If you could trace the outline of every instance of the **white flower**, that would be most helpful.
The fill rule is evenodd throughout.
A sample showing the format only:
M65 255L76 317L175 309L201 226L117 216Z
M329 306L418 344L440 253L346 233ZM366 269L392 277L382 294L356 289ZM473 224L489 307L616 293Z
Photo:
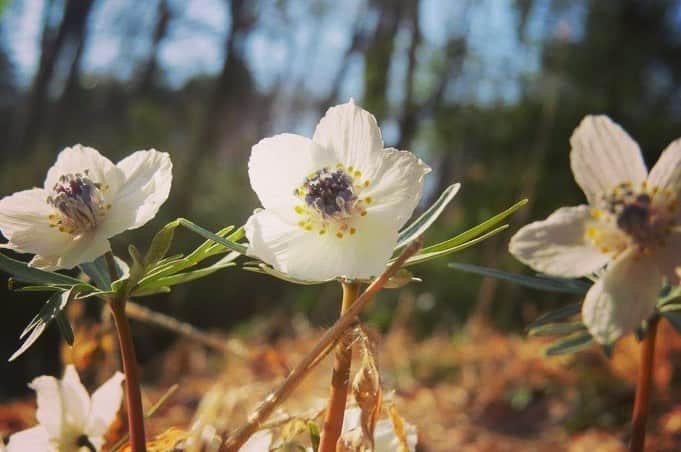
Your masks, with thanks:
M368 278L381 273L397 242L399 228L407 221L420 199L424 177L431 169L410 152L383 148L381 134L374 117L351 102L331 108L318 125L312 139L292 134L283 134L262 140L253 147L249 163L250 181L264 208L255 212L249 219L245 228L249 243L248 254L259 258L280 271L300 279L320 281L342 276L350 278Z
M39 424L32 428L13 434L7 446L7 452L43 451L48 452L76 452L92 450L100 451L104 441L104 435L115 418L121 404L123 392L121 385L124 378L123 374L118 372L93 393L91 398L82 384L74 367L70 364L66 368L62 381L50 376L39 376L28 386L37 392L37 411L36 416Z
M388 419L384 419L377 422L374 431L374 452L393 452L399 450L401 443L396 434L392 421ZM345 410L342 432L347 432L352 430L361 428L361 409L356 407ZM418 438L416 427L408 422L404 422L404 428L409 452L414 452L416 448Z
M515 257L538 271L554 276L579 277L600 273L600 277L588 292L582 310L583 321L592 335L601 343L609 344L624 334L633 330L654 313L658 293L664 282L674 285L679 284L679 277L673 270L681 264L681 240L679 200L681 196L681 140L674 141L665 149L652 171L648 173L638 146L624 130L605 116L586 116L571 137L571 164L575 179L586 195L589 205L560 208L546 219L523 227L511 240L509 248Z
M93 148L76 145L60 152L56 162L48 171L43 188L35 188L15 193L0 200L0 231L10 242L0 246L20 252L35 254L30 266L51 270L62 268L71 268L81 263L92 261L110 250L109 238L126 230L140 227L153 218L168 196L172 178L172 165L168 154L153 150L137 151L115 165Z
M401 443L395 432L393 424L389 419L384 419L377 422L374 432L374 452L393 452L399 450ZM269 430L262 430L255 433L239 450L239 452L265 452L270 451L273 441L273 433ZM361 408L354 407L346 410L344 414L344 419L342 429L342 433L361 428ZM415 452L418 439L416 427L410 423L404 422L404 428L409 452ZM312 452L312 448L307 448L306 451Z

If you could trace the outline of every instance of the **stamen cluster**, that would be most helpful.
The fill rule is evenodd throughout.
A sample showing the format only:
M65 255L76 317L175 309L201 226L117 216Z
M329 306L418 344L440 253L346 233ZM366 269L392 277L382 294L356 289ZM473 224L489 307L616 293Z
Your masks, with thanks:
M68 174L60 176L59 180L53 187L51 195L47 197L47 203L55 208L59 212L49 216L51 227L56 227L62 232L66 232L74 235L94 229L111 205L104 205L102 193L106 190L106 186L91 180L88 176L88 169L82 173Z

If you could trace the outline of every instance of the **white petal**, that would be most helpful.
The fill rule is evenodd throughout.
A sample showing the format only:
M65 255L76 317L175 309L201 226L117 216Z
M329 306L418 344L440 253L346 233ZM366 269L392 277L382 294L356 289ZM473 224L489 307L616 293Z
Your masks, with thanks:
M21 252L40 254L58 254L70 245L72 238L70 234L61 232L56 228L51 228L48 216L53 213L53 209L46 202L47 194L43 189L36 188L28 190L17 192L0 200L0 231L10 241L5 247Z
M317 126L312 140L326 149L332 150L339 162L345 165L361 170L365 177L373 177L372 170L378 167L378 163L382 157L383 141L375 117L368 112L355 105L353 101L330 108Z
M29 265L33 267L47 270L66 269L72 268L82 263L94 261L98 257L110 251L110 243L98 230L93 233L84 234L71 241L67 248L62 249L60 253L48 255L37 255L30 261Z
M121 172L110 160L103 156L95 149L78 144L67 148L60 152L55 163L48 171L45 182L44 188L47 190L52 190L53 186L59 181L59 177L66 174L84 173L87 169L90 179L94 182L108 185L110 189L115 191L119 188L123 181L123 176Z
M60 438L63 424L63 410L61 394L58 380L51 376L41 376L34 379L28 386L36 392L37 406L36 417L38 421L45 429L49 437L54 438Z
M381 223L381 218L368 215L352 224L358 231L353 235L346 233L343 238L336 237L335 232L330 231L320 236L317 231L307 231L300 227L285 222L276 214L268 210L262 210L252 214L245 227L246 233L249 243L248 254L259 258L275 268L296 278L314 281L322 281L337 277L343 276L353 279L377 276L384 270L397 239L397 231Z
M251 436L248 441L246 441L239 450L239 452L268 452L270 449L272 441L272 435L271 431L267 430L260 430Z
M392 452L400 449L401 444L395 432L393 424L390 420L382 420L377 423L374 434L374 452ZM418 440L416 427L409 423L405 422L405 432L407 436L408 451L413 452L416 450L417 440Z
M609 260L608 256L593 247L585 234L586 223L591 220L589 206L582 206L560 208L549 216L546 220L530 223L519 230L511 239L509 245L509 250L517 259L536 270L549 275L563 277L579 277L590 274L604 266Z
M681 139L677 139L668 146L663 152L655 165L652 169L648 178L648 186L652 188L657 186L663 194L667 191L671 192L676 198L674 201L677 215L677 221L681 221L681 205L678 204L681 202ZM664 195L654 199L665 199Z
M85 432L88 436L95 437L103 436L113 422L120 408L123 395L122 383L124 379L124 374L117 372L92 394L92 401L90 414Z
M121 161L117 165L124 177L123 186L118 190L111 193L111 208L102 224L98 226L108 238L126 230L140 227L153 218L168 197L172 181L172 163L168 154L153 150L139 151L135 152Z
M638 187L646 179L647 171L639 147L623 129L606 116L586 116L571 136L570 142L572 149L570 155L571 166L575 179L584 192L591 205L599 205L602 201L602 196L611 193L614 187L624 182L629 182Z
M88 416L90 412L91 401L86 389L82 384L76 371L74 365L68 365L65 370L64 375L60 383L60 388L64 414L64 420L65 426L68 426L70 430L83 431L88 421Z
M609 344L625 334L632 331L638 327L654 313L658 293L662 284L662 277L653 260L650 256L637 256L636 250L628 250L618 257L607 269L602 276L590 289L586 296L582 311L583 320L589 331L599 343Z
M411 216L421 197L423 188L424 177L431 169L412 153L408 151L401 151L390 148L382 151L382 156L378 168L372 172L373 176L368 187L361 192L360 198L365 199L370 196L372 202L366 209L370 215L379 215L386 224L391 224L397 229L401 228Z
M24 430L18 432L10 436L6 449L7 452L25 452L29 451L44 452L49 451L50 445L47 431L43 425L37 425L37 426ZM3 450L1 444L0 446L0 450Z
M666 278L668 283L672 285L678 285L681 283L677 270L681 265L681 232L676 231L669 235L665 240L664 246L655 251L654 258L660 271Z
M317 145L307 138L292 134L281 134L270 138L263 139L253 147L249 161L249 176L251 184L263 207L271 209L281 209L281 213L288 210L293 214L293 207L297 201L293 194L295 189L302 185L306 176L325 167L334 167L337 162L332 152Z

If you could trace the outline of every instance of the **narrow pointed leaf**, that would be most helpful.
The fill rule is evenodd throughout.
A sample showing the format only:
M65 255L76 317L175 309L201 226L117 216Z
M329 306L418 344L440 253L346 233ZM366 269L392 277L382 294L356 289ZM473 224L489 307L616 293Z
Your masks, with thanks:
M221 237L202 227L195 224L188 220L183 218L179 218L178 220L181 225L187 228L201 236L207 239L209 239L227 248L240 253L241 254L246 254L247 248L242 244L236 243Z
M62 336L69 346L73 345L74 341L74 334L72 328L68 319L62 310L55 315L55 321Z
M175 229L179 226L179 222L176 220L170 223L169 223L156 233L145 256L145 266L149 267L154 265L164 258L168 252L172 243L174 237Z
M418 253L410 258L405 262L404 266L408 266L425 262L445 256L460 251L479 243L492 236L508 228L508 225L502 225L480 236L457 245L448 245L445 247L440 247L439 244L433 247L429 247L422 250ZM390 262L394 262L393 258Z
M0 252L0 270L9 274L19 281L41 285L48 284L60 284L71 285L75 283L82 283L82 281L69 276L54 272L50 272L31 267L24 262L10 258Z
M569 318L580 313L582 307L580 302L576 304L571 304L557 309L544 314L540 316L528 326L532 329L545 324L564 320Z
M557 278L542 275L532 276L511 273L496 269L469 264L452 262L448 264L449 267L455 269L482 276L494 278L510 282L534 289L546 291L584 295L592 285L584 281L575 279Z
M582 332L588 331L582 322L565 322L561 323L552 323L546 324L533 328L528 331L528 336L549 336L571 334L579 331Z
M515 212L527 203L527 199L523 199L509 208L460 234L447 240L423 249L421 253L429 253L451 248L467 242L491 229Z
M544 350L544 354L548 356L552 356L577 352L591 345L594 341L593 337L587 332L585 333L577 333L554 343Z
M456 183L446 188L435 202L420 216L408 226L401 231L395 248L398 249L404 246L426 231L439 217L447 206L453 199L459 190L462 184Z

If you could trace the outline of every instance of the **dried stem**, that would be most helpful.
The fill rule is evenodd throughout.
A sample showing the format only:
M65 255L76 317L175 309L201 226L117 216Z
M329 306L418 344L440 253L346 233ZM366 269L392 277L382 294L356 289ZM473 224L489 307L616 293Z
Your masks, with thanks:
M653 369L656 336L659 317L655 316L650 321L644 338L641 344L641 358L636 389L635 402L632 417L632 434L629 448L630 452L643 452L644 448L651 388L651 380Z
M146 452L146 445L144 421L139 376L135 351L132 335L126 314L126 300L118 297L110 298L109 305L114 319L114 323L118 337L125 378L125 387L128 423L130 442L132 452ZM112 253L108 252L105 257L109 274L111 281L118 279L115 261Z
M319 452L332 452L336 450L336 443L341 433L347 397L352 357L352 338L350 332L346 331L337 346L332 376L329 399L324 422L319 448ZM359 292L360 285L356 283L342 282L343 298L340 316L346 313L349 308L355 301Z
M344 315L336 321L332 327L325 332L313 348L289 374L284 381L274 392L270 393L255 411L249 417L246 423L237 430L224 442L220 450L222 452L236 452L269 416L277 406L287 398L309 372L344 334L346 330L354 324L359 313L368 304L409 257L415 254L422 245L422 239L418 238L408 245L396 260L383 274L373 281L357 300L352 304Z

